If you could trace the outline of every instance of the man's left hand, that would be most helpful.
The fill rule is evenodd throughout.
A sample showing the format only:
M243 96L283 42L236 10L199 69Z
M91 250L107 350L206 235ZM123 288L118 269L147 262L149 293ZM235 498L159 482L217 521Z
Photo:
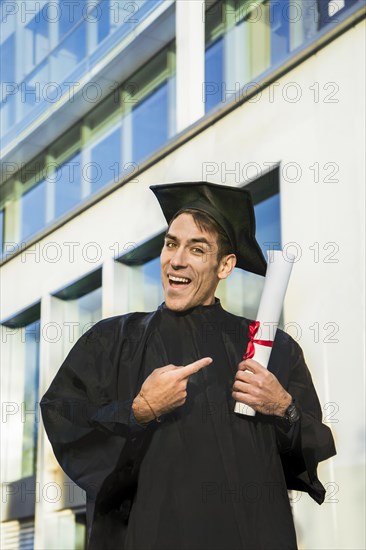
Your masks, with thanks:
M269 371L253 359L248 359L239 363L233 387L232 395L235 400L250 406L256 411L268 415L284 416L286 410L292 401L292 397L283 387L273 373Z

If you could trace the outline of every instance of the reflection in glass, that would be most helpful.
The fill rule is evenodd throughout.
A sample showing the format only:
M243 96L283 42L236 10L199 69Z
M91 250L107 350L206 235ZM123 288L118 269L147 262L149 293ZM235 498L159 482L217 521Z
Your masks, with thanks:
M5 218L4 214L4 210L0 210L0 257L1 257L3 252L4 238L4 218Z
M9 37L0 44L0 81L3 83L8 83L15 82L15 33L12 33Z
M289 37L289 31L290 25L289 21L290 13L290 7L289 0L279 0L270 4L271 38L271 63L274 64L279 61L288 54L290 50Z
M81 154L79 152L58 167L55 177L55 216L58 217L69 210L80 202L81 198Z
M119 175L122 171L121 144L121 129L118 128L96 144L91 151L91 169L89 173L89 179L91 182L93 193L105 185L110 182L117 181Z
M68 35L65 39L54 51L51 56L51 80L60 84L61 84L76 66L83 60L86 55L86 24L84 20L77 28Z
M70 329L69 331L65 330L63 334L62 343L62 355L65 357L72 347L82 334L83 334L97 322L102 319L102 288L100 287L80 297L73 300L68 300L64 301L64 309L63 316L69 325Z
M83 8L84 2L79 0L59 0L59 16L57 19L59 23L59 39L61 40L66 33L82 18L83 14Z
M143 276L143 290L144 300L143 311L154 311L164 300L164 294L161 280L160 261L160 256L151 261L146 263L142 266Z
M222 96L223 74L223 67L224 63L223 54L223 39L221 38L206 49L205 58L205 110L206 112L219 103L220 103Z
M241 46L243 59L242 60L242 74L240 80L243 85L247 83L270 67L271 59L271 30L270 19L269 2L266 2L257 7L260 8L259 17L256 10L249 14L247 18L242 21L238 24L238 37Z
M33 187L23 195L20 200L21 214L21 221L20 236L21 240L26 240L39 231L45 226L45 222L46 186L45 181L41 181L37 185Z
M24 385L24 400L22 405L24 406L23 427L22 462L21 473L22 478L34 475L36 467L37 441L39 417L38 401L39 371L39 354L40 332L40 321L27 325L24 330L25 334L25 362L24 366L25 370Z
M49 49L49 19L42 11L36 14L34 18L25 26L24 33L25 47L23 52L24 56L25 70L25 74L27 74L37 65L41 62L48 53Z
M32 109L35 105L39 104L42 100L47 99L53 102L52 92L56 89L54 85L48 86L49 82L48 71L48 64L46 60L35 69L32 74L28 76L22 84L21 92L22 116L26 116Z
M162 145L168 138L168 93L167 84L166 82L152 92L135 107L132 112L132 133L133 161L138 162L145 158Z

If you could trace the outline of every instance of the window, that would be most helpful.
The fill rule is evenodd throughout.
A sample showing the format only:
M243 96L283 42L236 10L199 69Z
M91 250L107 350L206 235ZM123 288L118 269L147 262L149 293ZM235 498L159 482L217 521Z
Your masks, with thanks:
M159 148L168 138L168 88L166 83L152 92L135 107L132 112L132 123L133 161L138 162L150 155L155 150Z
M144 311L154 311L164 300L164 294L161 280L160 257L159 257L144 264L141 269L143 277L143 290L144 302L143 307Z
M15 76L15 33L12 33L8 38L1 43L0 48L0 79L2 83L10 83L16 81Z
M49 20L42 11L35 15L35 16L26 26L24 30L24 64L25 74L30 73L47 55L49 51Z
M78 338L90 328L94 324L102 318L102 306L101 269L99 269L55 293L54 296L63 302L62 307L63 311L62 316L64 320L61 345L62 349L61 357L65 357Z
M223 39L221 38L207 48L205 58L205 108L206 112L219 103L222 97L223 75L224 60L223 57Z
M27 325L24 329L25 343L24 341L25 350L24 367L25 371L24 384L24 408L25 414L23 432L22 459L21 477L26 477L35 475L36 469L37 438L38 434L39 412L38 406L39 366L40 321L38 320L33 323Z
M11 482L26 478L34 477L36 472L38 425L40 420L38 403L39 399L40 325L40 306L37 304L6 321L1 328L3 333L2 360L2 397L7 406L6 422L2 425L2 440L7 442L2 450L3 478L6 482Z
M22 241L28 239L43 228L46 222L45 216L46 208L46 188L45 181L43 180L26 192L21 198L21 225L20 238Z
M118 180L122 170L121 135L121 129L119 126L117 129L111 132L105 137L99 140L91 149L91 169L88 178L90 180L93 193L108 183Z
M71 32L53 52L51 56L51 80L61 84L79 64L86 57L86 22L84 21L78 25L75 30Z
M59 17L57 18L59 26L59 40L61 40L74 26L81 19L83 15L83 7L84 2L79 0L59 0Z
M0 210L0 257L1 257L3 253L4 243L4 210Z
M55 214L56 218L61 216L79 203L81 199L81 174L82 170L81 163L81 154L78 152L61 165L58 167L55 179Z

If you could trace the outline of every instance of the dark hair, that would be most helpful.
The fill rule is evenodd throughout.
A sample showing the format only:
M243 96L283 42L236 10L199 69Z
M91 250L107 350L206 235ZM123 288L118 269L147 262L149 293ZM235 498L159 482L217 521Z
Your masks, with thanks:
M218 264L224 256L235 253L228 237L226 233L216 221L214 218L207 213L193 208L186 208L177 212L170 221L168 229L168 232L172 223L176 218L182 214L187 214L191 215L195 223L200 230L206 231L215 235L217 239L217 259Z

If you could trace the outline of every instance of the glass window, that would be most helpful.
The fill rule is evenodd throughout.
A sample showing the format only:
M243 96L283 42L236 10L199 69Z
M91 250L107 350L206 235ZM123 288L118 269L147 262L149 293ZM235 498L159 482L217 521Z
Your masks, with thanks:
M65 79L73 70L86 56L86 24L85 21L78 25L76 29L70 33L54 51L51 57L51 80L59 83L62 83Z
M12 128L16 121L15 119L16 115L16 95L8 95L3 101L0 105L0 135L3 136Z
M5 40L1 43L0 48L0 79L2 83L15 82L15 33L13 33Z
M58 168L55 177L55 214L56 218L60 216L78 204L81 200L81 174L82 170L81 163L81 153L78 152L61 165Z
M145 158L162 145L168 138L168 88L166 82L152 92L135 107L132 112L132 135L133 161L138 162Z
M143 285L144 305L143 309L146 311L154 311L164 300L164 294L161 280L160 257L146 263L142 266L143 278Z
M2 464L4 479L9 482L36 475L37 439L39 418L39 373L40 351L40 335L39 306L35 315L29 311L20 313L19 325L16 321L12 326L1 326L2 335L1 358L2 369L1 376L3 401L9 405L4 410L7 414L2 427L2 440L6 443L2 447Z
M39 417L38 400L39 374L39 353L40 331L40 321L35 321L37 322L27 325L24 330L25 334L25 356L24 405L24 410L26 414L24 414L23 434L22 457L22 468L21 477L27 477L35 474L36 466L37 441Z
M238 23L238 41L240 45L242 53L242 77L240 81L242 85L247 83L270 67L271 59L271 34L270 17L269 2L257 5L257 8L251 11L246 10L246 16L243 21Z
M48 73L49 75L47 59L34 70L32 74L28 76L22 84L21 93L22 115L25 116L31 111L34 106L38 104L44 99L44 92L47 88L48 81L49 83ZM48 97L51 102L53 99L50 93Z
M269 3L271 27L271 63L274 64L279 61L289 53L289 26L290 9L289 0L277 0Z
M78 0L59 0L60 16L58 19L59 23L59 41L64 37L66 33L70 31L75 24L82 18L83 14L83 9L84 1Z
M49 49L49 23L48 19L43 12L40 12L27 24L24 30L24 52L25 74L28 74L34 67L40 63L48 53Z
M222 96L223 72L224 69L223 48L223 39L221 38L206 49L205 60L205 108L206 112L216 105L221 102Z
M264 282L264 278L254 274L235 268L227 281L220 282L216 295L221 299L224 308L237 315L242 315L253 320L256 316L260 298L263 288ZM279 194L275 194L263 201L255 205L256 227L256 238L262 249L265 258L267 259L267 251L272 250L277 250L281 248L280 209Z
M4 238L4 210L0 210L0 257L1 257L3 252Z
M46 188L45 181L43 180L26 192L21 198L21 224L20 237L22 241L30 238L30 237L42 229L45 225Z
M62 346L62 354L65 357L80 336L88 330L93 325L97 322L102 319L102 288L99 287L94 290L72 300L64 300L64 311L63 316L65 320L65 330L63 331Z
M114 30L115 26L116 13L115 10L118 6L116 2L110 5L110 0L102 0L90 13L88 18L90 21L90 28L92 39L92 50L96 47Z
M91 181L92 191L93 193L108 183L114 181L118 181L120 175L122 171L121 144L121 130L120 127L102 139L95 145L91 148L91 168L88 175L88 179Z
M343 10L348 9L359 0L317 0L319 15L319 28L321 28L325 25L337 19L336 15L338 15Z

